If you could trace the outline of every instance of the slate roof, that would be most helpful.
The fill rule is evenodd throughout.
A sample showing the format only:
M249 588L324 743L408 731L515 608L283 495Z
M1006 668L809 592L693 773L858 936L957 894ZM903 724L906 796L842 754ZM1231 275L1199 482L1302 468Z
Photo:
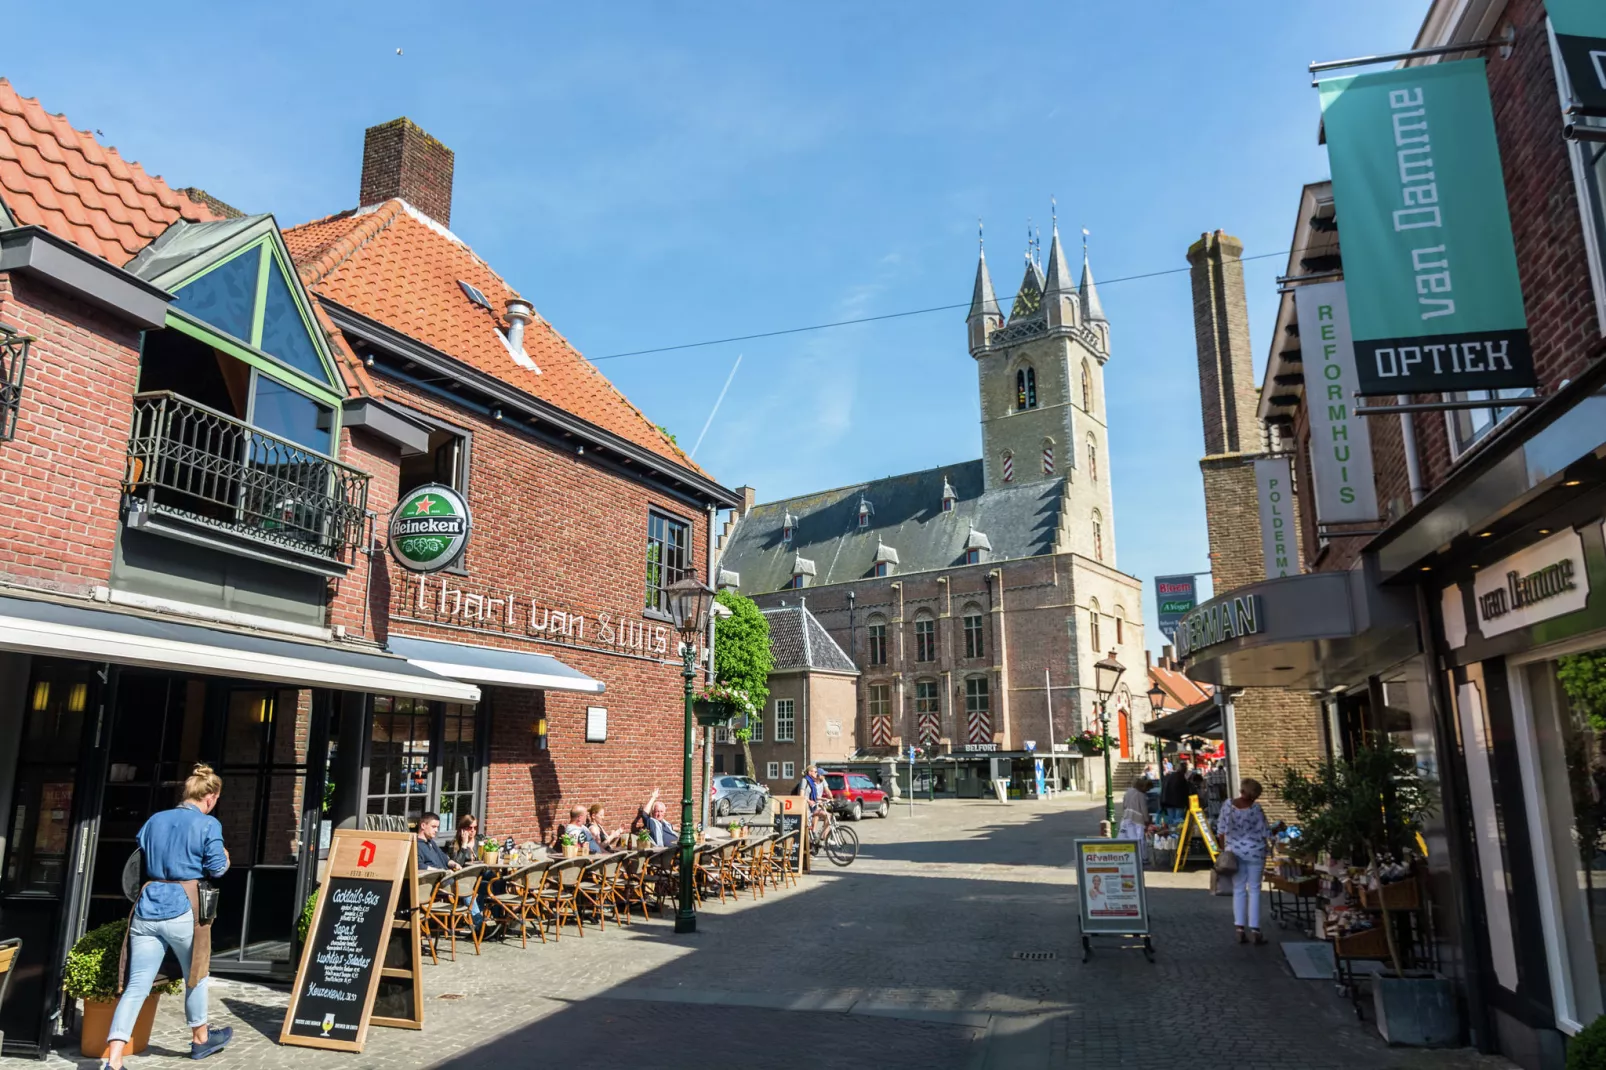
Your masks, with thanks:
M538 313L525 330L523 347L535 369L517 362L499 333L508 299L524 299L460 239L401 200L391 200L373 207L349 211L286 230L283 235L306 287L323 298L384 325L699 474L706 474ZM490 302L489 310L474 303L458 284L460 279L478 288Z
M857 673L858 669L805 605L766 609L762 611L769 622L771 650L774 670L803 669L834 672Z
M1064 478L985 491L982 462L975 460L755 506L738 522L723 553L719 567L740 574L743 592L754 594L780 590L790 585L794 560L800 556L815 565L814 585L854 581L871 575L880 546L897 550L896 575L962 565L965 549L974 532L985 535L992 551L984 560L1000 560L1052 553ZM858 528L858 508L861 496L874 506L868 527ZM944 513L941 508L945 478L957 495L953 510ZM783 521L789 512L796 522L791 543L782 540Z
M36 98L21 97L7 80L0 77L0 201L18 226L37 225L120 268L176 220L206 221L221 217L208 207L171 188L161 177L148 174L139 164L124 160L115 148L101 146L90 130L76 130L64 116L47 113Z

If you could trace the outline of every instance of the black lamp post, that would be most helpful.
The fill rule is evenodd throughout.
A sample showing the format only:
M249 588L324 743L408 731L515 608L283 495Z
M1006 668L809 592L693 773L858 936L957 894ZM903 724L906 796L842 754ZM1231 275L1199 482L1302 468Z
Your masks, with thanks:
M1095 687L1100 703L1101 729L1105 760L1106 802L1106 836L1114 837L1117 829L1114 819L1113 786L1111 759L1111 740L1108 728L1108 701L1114 693L1125 668L1115 659L1115 652L1113 648L1108 656L1095 664Z
M676 934L695 932L694 866L695 834L693 811L693 762L694 740L693 685L696 673L697 643L705 637L709 611L715 593L689 571L684 577L666 588L665 593L673 619L682 639L684 692L684 715L683 794L680 836L679 899L675 922Z
M1167 695L1157 682L1147 693L1151 711L1151 719L1164 713L1164 709ZM1156 758L1155 769L1157 777L1163 766L1161 755L1162 740L1158 737L1152 737Z

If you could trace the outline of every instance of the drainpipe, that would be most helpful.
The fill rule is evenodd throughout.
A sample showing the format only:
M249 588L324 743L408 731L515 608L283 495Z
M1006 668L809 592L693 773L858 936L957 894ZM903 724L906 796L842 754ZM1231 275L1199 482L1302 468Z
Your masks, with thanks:
M1403 412L1399 414L1410 495L1413 506L1420 503L1425 494L1422 478L1417 443L1411 414ZM1409 396L1399 395L1397 400L1400 405L1409 404Z
M703 761L703 782L701 794L701 822L704 828L709 827L710 813L710 791L713 773L713 728L704 726L703 731L704 756ZM715 528L717 517L717 507L711 503L707 508L708 527L707 532L707 581L709 586L717 589L717 561L715 549ZM708 659L705 669L705 685L713 683L716 619L711 611L707 624L706 646Z

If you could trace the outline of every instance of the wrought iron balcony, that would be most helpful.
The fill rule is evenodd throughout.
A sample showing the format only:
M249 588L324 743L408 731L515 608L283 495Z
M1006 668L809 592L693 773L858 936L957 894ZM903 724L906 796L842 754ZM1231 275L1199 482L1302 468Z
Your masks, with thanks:
M199 526L331 560L340 559L360 543L364 526L369 475L331 458L270 434L243 421L168 391L137 394L124 489L145 513L170 516Z
M0 325L0 441L6 441L15 437L15 432L31 337Z

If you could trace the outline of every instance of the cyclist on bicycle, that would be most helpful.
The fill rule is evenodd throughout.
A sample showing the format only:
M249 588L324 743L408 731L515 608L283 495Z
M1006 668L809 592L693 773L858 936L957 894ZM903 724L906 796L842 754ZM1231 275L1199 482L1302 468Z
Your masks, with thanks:
M812 764L808 769L803 779L803 788L808 797L810 816L810 833L811 839L823 834L824 828L829 826L828 812L832 793L818 764Z

